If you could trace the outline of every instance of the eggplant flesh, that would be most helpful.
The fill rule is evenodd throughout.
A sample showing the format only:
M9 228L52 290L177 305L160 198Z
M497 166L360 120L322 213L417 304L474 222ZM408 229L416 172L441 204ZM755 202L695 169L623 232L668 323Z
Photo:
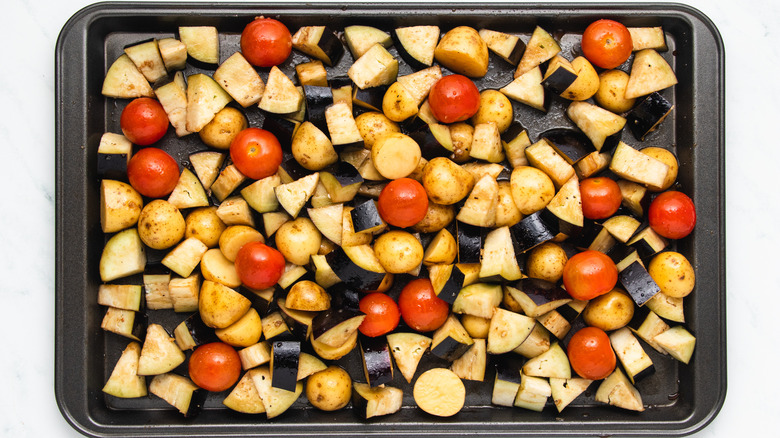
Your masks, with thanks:
M326 260L328 264L333 270L336 275L348 286L360 291L376 290L381 284L386 274L382 273L369 271L360 267L348 257L342 248L338 248L326 255Z
M562 67L559 67L542 81L543 86L558 95L562 94L577 78L577 74Z

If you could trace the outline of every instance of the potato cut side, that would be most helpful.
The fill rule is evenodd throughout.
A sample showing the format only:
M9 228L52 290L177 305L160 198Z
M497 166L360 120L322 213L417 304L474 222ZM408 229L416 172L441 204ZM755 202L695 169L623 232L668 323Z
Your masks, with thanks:
M432 415L443 417L449 417L458 413L463 407L465 403L465 387L459 377L453 372L444 368L434 368L423 373L417 380L414 386L413 393L414 399L418 406L424 411Z
M201 286L199 305L199 310L202 320L207 326L215 328L224 328L229 326L240 319L247 311L252 303L248 299L239 293L228 287L212 281L204 281Z
M100 212L101 226L104 233L113 233L131 227L137 223L143 206L143 200L141 196L131 185L124 182L114 180L102 179L100 189Z

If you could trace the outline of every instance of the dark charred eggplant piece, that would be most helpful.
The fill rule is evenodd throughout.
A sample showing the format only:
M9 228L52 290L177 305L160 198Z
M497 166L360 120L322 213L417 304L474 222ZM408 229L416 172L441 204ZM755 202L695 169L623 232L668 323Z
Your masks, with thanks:
M271 387L282 389L289 391L295 391L297 380L300 352L301 354L301 343L298 341L272 341L272 352L270 364L271 380Z
M571 296L562 288L551 282L534 278L524 278L516 282L510 286L505 286L508 290L510 294L519 304L525 314L530 317L536 317L553 310L571 301Z
M660 291L659 287L639 261L635 261L622 270L619 274L619 280L623 286L638 306L642 306Z
M331 306L331 308L318 314L312 322L312 336L316 341L334 347L342 346L358 328L365 318L365 314L355 308L349 307L341 307Z
M520 254L538 245L554 238L559 232L559 225L557 220L551 221L542 216L543 210L527 216L518 223L512 226L511 229L515 254Z
M459 222L456 222L457 230L458 252L458 263L479 263L481 258L481 250L483 241L481 228Z
M360 348L363 361L365 377L370 387L374 387L388 383L393 380L393 366L390 349L384 336L378 337L374 337L360 336Z
M346 285L359 291L376 290L382 283L386 274L385 272L377 272L366 269L359 264L361 261L351 259L344 250L343 248L337 248L326 255L326 261L333 271Z
M214 329L206 325L201 318L199 312L195 312L185 320L180 323L174 331L174 337L179 348L183 350L192 349L200 345L219 341Z
M292 142L292 138L296 130L300 123L271 113L265 113L265 117L263 123L262 128L274 134L279 141L283 150L290 150Z
M627 124L632 133L638 140L643 141L647 135L656 129L671 112L674 106L660 94L658 92L654 92L649 95L632 110L627 114Z
M389 86L385 85L380 86L361 89L355 85L353 95L353 103L361 107L369 109L369 110L382 112L382 103Z
M463 355L470 347L473 343L473 339L468 334L457 318L452 313L442 326L434 332L431 345L431 353L438 357L448 361L452 361Z
M546 139L556 152L560 155L570 164L575 163L595 150L592 142L584 133L572 129L560 128L555 128L547 131L541 134L541 137Z
M374 233L373 232L386 226L379 213L376 201L369 199L355 206L353 210L350 212L353 224L354 230L357 233L365 231Z
M353 199L359 190L364 180L356 168L350 163L344 161L340 161L335 164L321 171L320 172L320 180L325 187L332 202L335 203L349 202Z
M305 85L303 87L306 104L306 110L307 120L313 124L323 132L327 134L328 130L325 114L326 108L333 104L333 97L331 88L321 86Z

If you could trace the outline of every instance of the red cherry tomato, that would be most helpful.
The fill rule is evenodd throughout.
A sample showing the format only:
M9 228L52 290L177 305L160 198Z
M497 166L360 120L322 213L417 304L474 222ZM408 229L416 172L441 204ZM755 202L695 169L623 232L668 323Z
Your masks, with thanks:
M564 266L563 275L563 283L568 293L576 300L589 300L612 290L617 283L618 273L615 263L604 253L593 250L587 250L570 257Z
M261 179L275 174L282 160L283 155L281 146L275 135L268 131L255 127L241 130L231 143L230 148L231 159L240 172L252 179Z
M209 391L220 392L228 389L238 381L242 369L239 355L234 348L227 344L220 342L214 342L200 346L195 349L190 358L188 367L191 380L198 386Z
M446 320L449 314L449 305L435 294L433 287L429 279L418 279L409 283L404 287L399 296L398 303L402 317L406 324L413 329L422 332L428 332L438 329Z
M170 194L176 186L179 178L179 169L178 164L174 158L164 151L155 147L148 147L140 150L132 156L128 164L128 178L130 183L140 194L152 198L159 198Z
M651 202L648 213L648 218L651 228L661 236L672 239L680 239L689 235L693 230L696 224L696 213L694 203L688 196L681 192L677 191L666 191L659 195Z
M270 67L278 65L285 61L291 53L292 47L292 37L287 27L282 23L273 18L257 18L246 26L241 35L240 43L242 55L253 65L260 67Z
M633 47L631 36L627 28L622 24L612 20L602 19L592 23L587 27L582 36L581 45L583 53L590 62L600 67L607 69L612 69L617 67L624 63L632 53Z
M244 244L238 252L234 263L237 272L243 284L248 287L254 289L265 289L274 286L279 280L284 270L285 264L285 260L282 254L277 250L268 246L263 243L255 241Z
M595 327L585 327L576 332L571 338L567 347L567 353L571 366L578 375L586 379L597 380L603 379L609 376L616 367L616 356L611 346L609 336L602 330Z
M385 186L378 199L378 211L383 220L391 225L399 227L407 227L415 225L425 217L428 207L428 199L427 194L423 186L418 181L408 178L401 178L392 181Z
M120 117L120 125L124 135L133 143L142 146L150 145L160 140L166 133L168 129L169 121L167 114L160 103L154 99L146 97L133 99L124 109Z
M367 336L372 337L380 336L390 332L397 327L400 320L400 312L398 306L392 298L385 294L381 293L371 293L363 297L359 303L359 310L367 315L359 327L360 332Z
M432 112L435 118L443 123L451 123L463 121L473 116L478 111L480 102L480 97L478 89L472 80L462 75L454 74L443 77L434 84L429 94L428 101Z
M613 215L620 207L622 200L622 195L618 184L610 178L606 177L594 177L585 179L580 182L580 187L583 215L589 219L604 219Z

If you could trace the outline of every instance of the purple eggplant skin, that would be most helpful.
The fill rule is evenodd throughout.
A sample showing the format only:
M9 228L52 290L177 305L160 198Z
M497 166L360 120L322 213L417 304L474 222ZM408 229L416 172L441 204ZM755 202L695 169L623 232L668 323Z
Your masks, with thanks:
M481 258L481 249L483 245L482 232L482 228L458 222L457 225L458 263L479 263Z
M334 30L327 26L326 26L317 44L320 49L324 52L328 59L327 60L323 60L327 65L332 67L338 63L344 53L344 47Z
M364 180L357 169L350 163L343 161L338 161L338 162L320 171L329 173L344 187L348 186L352 184L362 183Z
M653 92L629 112L626 123L634 136L638 140L643 141L648 134L655 130L660 123L670 114L674 106L658 92Z
M359 291L365 291L376 290L381 284L386 274L385 273L373 272L362 268L349 258L340 246L326 255L326 260L328 264L333 270L336 275L349 287Z
M537 305L545 304L554 301L570 299L571 297L564 289L554 283L545 280L529 277L517 281L513 286L524 293Z
M127 170L128 158L127 154L98 153L97 160L97 170L98 178L102 179L117 180L126 182L128 181Z
M312 336L315 340L330 330L332 330L340 324L354 318L359 317L364 314L355 308L347 307L340 307L331 306L331 308L318 314L312 321Z
M541 137L546 139L558 153L562 155L568 162L573 163L583 158L596 150L591 140L585 134L578 130L563 128L555 128L542 133Z
M559 226L558 221L552 221L542 216L543 210L527 216L518 223L512 226L510 229L512 236L515 254L520 254L542 243L552 239L559 233Z
M437 296L446 302L451 305L457 297L460 291L464 287L465 279L465 275L456 263L452 270L449 278Z
M360 342L361 354L362 354L367 381L371 387L379 386L391 382L393 378L393 365L390 350L385 337L384 336L376 337L360 336Z
M356 205L352 211L350 212L353 223L354 230L356 233L382 225L383 221L378 211L376 201L372 199L369 199Z
M282 389L289 391L295 391L297 380L300 352L301 354L301 342L297 341L274 341L272 344L272 367L271 371L272 379L272 387Z
M449 336L448 336L437 345L431 348L431 353L440 358L451 362L459 358L470 348L470 344L464 344Z
M190 335L197 346L213 342L219 341L214 329L206 325L202 320L199 312L195 312L186 319L184 323L187 328ZM141 312L145 315L147 312Z
M353 85L355 90L353 96L353 103L369 110L382 112L382 104L384 96L389 88L389 86L385 85L363 89L361 89Z
M562 94L577 78L576 74L564 68L560 67L555 70L555 71L542 81L542 84L545 88L558 95Z
M265 112L264 120L261 128L274 134L279 141L283 150L290 150L292 142L292 138L296 128L299 126L299 123L273 114Z
M660 288L652 278L644 267L639 261L635 261L621 271L618 275L620 282L638 306L641 307L661 290Z
M333 98L332 89L329 87L309 85L304 85L303 87L306 104L306 110L307 120L313 124L323 132L328 133L328 129L325 114L327 107L333 104Z

